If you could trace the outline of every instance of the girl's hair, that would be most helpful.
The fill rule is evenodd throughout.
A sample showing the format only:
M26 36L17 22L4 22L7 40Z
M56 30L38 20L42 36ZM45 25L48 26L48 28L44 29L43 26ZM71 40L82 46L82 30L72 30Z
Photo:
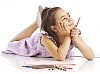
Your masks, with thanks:
M42 22L41 26L41 30L43 30L48 33L49 36L54 37L52 38L56 41L58 48L60 45L60 43L58 38L56 34L51 28L52 25L56 25L56 21L55 16L56 12L61 9L60 7L48 8L46 7L42 12L41 18Z

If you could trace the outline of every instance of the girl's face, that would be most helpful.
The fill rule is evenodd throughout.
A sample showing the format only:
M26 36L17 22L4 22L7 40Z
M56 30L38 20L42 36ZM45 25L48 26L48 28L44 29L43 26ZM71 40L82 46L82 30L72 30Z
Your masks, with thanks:
M56 23L58 21L62 21L66 26L67 24L68 29L71 30L74 28L74 22L72 18L70 17L69 12L68 14L65 10L61 9L57 11L55 15Z

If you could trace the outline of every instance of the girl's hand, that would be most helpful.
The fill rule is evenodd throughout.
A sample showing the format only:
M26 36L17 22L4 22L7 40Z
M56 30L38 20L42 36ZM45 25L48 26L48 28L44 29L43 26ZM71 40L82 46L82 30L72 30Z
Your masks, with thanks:
M70 35L71 33L71 38L73 42L74 40L74 42L78 40L80 36L80 30L75 26L71 31Z
M66 25L61 21L59 21L58 20L57 25L58 34L65 37L68 36L70 36L70 31L67 26L68 25Z

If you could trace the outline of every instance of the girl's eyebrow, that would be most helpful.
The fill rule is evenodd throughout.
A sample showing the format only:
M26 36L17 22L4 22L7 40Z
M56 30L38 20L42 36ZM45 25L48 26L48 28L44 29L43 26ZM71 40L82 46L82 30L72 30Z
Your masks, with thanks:
M70 18L70 14L68 13L67 14Z
M66 16L67 15L63 15L62 17L61 15L61 19Z
M69 13L66 14L69 15Z
M61 18L66 17L66 15L62 15L64 16L61 16ZM66 14L69 15L69 13Z

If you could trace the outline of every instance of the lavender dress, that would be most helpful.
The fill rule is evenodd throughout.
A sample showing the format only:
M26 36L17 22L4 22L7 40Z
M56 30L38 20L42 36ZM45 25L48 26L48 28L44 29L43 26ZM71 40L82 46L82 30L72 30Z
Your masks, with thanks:
M8 46L4 52L3 50L3 53L8 54L14 54L22 56L27 56L42 57L52 57L48 52L46 48L41 44L41 38L42 34L46 34L49 39L51 39L56 45L56 43L53 39L52 37L48 36L48 34L46 32L42 31L42 32L30 37L28 37L24 39L17 41L9 42ZM71 44L69 49L71 49L67 52L69 53L65 56L68 57L69 57L73 55L72 49L74 46L75 45Z

